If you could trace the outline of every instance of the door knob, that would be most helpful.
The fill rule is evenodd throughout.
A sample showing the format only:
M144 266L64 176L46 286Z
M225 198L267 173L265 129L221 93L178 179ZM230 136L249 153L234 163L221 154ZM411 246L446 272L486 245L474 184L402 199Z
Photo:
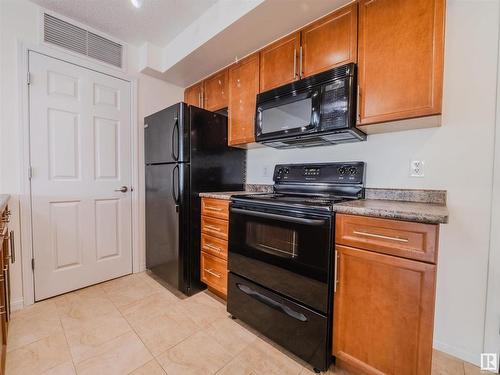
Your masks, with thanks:
M115 189L115 192L119 192L126 193L128 191L128 187L126 186L122 186L121 188L117 189Z

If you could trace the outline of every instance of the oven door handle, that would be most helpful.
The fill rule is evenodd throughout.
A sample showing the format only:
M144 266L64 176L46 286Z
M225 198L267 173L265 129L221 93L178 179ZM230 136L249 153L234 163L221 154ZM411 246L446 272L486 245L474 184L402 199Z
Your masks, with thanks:
M244 293L250 297L266 305L287 315L293 318L303 322L307 322L307 317L303 314L299 312L295 311L289 307L266 296L253 289L246 285L240 283L236 283L237 287Z
M231 212L238 213L250 216L254 216L256 217L274 219L294 223L317 226L325 224L326 219L312 219L302 218L285 215L264 212L254 211L236 208L231 208Z

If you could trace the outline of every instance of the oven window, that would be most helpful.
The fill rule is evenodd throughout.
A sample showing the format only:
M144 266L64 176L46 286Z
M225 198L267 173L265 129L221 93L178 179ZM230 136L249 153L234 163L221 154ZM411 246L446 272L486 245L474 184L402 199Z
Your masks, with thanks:
M312 100L310 96L296 101L261 110L261 120L262 134L266 134L309 126L311 122L312 108Z
M246 241L248 246L279 257L294 258L297 256L297 248L298 244L297 237L298 236L297 231L292 228L278 227L271 226L257 222L250 221L246 223Z

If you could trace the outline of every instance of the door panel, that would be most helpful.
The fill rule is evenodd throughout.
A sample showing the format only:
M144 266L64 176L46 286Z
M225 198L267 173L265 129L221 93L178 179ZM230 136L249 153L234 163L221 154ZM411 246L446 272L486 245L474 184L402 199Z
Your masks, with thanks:
M394 1L390 0L362 0L359 4L359 59L358 80L360 88L359 97L359 112L358 125L362 125L437 114L441 113L443 73L445 0L435 0Z
M229 108L228 145L239 145L254 142L255 138L255 120L256 96L259 91L259 54L254 54L235 64L229 68Z
M334 298L333 354L338 358L364 374L388 374L397 375L401 374L424 375L431 373L432 344L436 266L425 263L343 246L337 246L337 286Z
M33 171L32 186L32 208L35 269L35 299L39 300L126 274L132 272L131 235L131 201L130 192L115 191L123 186L129 187L131 182L130 99L130 83L122 80L99 73L30 51L29 64L32 81L30 85L30 148Z
M302 58L303 60L301 65L302 69L301 76L305 77L322 72L347 63L356 62L357 54L357 3L353 3L336 11L329 15L313 23L302 31L302 45L303 51Z
M273 88L278 87L291 82L299 78L298 56L300 47L300 31L286 37L278 41L263 49L260 53L260 92L264 92Z
M215 111L219 110L228 106L228 70L226 69L208 78L203 82L204 86L203 92L204 100L204 108L210 111Z
M184 98L184 102L190 105L193 105L200 108L203 108L203 82L200 82L190 87L185 89Z

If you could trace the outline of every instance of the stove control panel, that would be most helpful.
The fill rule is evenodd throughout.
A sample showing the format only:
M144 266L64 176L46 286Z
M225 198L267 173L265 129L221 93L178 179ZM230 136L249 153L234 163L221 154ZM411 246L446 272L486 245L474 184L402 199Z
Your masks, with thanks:
M363 184L365 173L365 162L340 162L338 163L296 164L280 164L275 166L273 180L278 183L290 182L297 183L319 183L342 184Z

